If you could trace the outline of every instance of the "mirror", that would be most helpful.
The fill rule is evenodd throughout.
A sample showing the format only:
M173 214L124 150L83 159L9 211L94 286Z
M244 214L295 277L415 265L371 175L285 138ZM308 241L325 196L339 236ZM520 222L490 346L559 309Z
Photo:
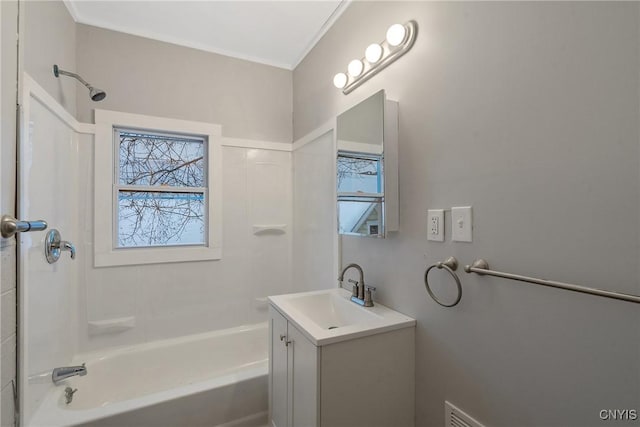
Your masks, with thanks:
M337 178L338 234L375 237L385 237L387 232L397 230L397 216L391 210L397 210L397 167L390 164L391 160L397 164L397 156L393 147L397 146L397 139L392 134L397 135L397 109L392 108L397 104L386 100L384 90L381 90L337 117ZM392 120L395 112L396 119Z

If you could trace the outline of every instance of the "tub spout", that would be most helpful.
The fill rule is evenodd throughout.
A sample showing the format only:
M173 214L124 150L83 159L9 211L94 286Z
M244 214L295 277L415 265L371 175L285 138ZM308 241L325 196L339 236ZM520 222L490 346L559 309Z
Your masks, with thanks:
M80 366L62 367L54 368L52 374L52 380L54 384L56 384L65 379L74 376L83 376L87 374L87 369L84 363Z

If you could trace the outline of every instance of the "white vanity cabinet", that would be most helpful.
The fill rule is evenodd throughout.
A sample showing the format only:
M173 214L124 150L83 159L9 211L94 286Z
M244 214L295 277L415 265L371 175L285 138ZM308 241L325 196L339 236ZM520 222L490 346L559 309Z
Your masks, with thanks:
M270 419L273 426L278 427L304 426L308 427L319 426L319 382L318 378L319 348L314 345L281 314L270 305L270 367L269 386Z
M293 320L291 315L281 311L271 300L270 308L269 426L278 427L337 427L342 426L393 427L414 426L414 345L415 323L373 334L342 339L317 339Z

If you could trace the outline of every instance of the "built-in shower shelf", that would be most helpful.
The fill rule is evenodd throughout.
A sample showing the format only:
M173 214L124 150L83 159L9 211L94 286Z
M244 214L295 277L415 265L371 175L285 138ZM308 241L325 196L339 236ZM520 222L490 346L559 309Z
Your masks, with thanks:
M116 333L122 332L131 329L135 327L135 317L123 317L121 318L115 318L88 322L88 329L89 335L96 335Z
M285 234L286 230L286 224L277 224L273 225L253 225L253 235L276 235Z

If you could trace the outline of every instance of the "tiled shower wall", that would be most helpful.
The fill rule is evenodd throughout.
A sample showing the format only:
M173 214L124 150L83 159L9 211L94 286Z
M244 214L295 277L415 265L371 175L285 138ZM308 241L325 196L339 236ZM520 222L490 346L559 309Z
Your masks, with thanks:
M78 345L80 353L114 346L135 344L265 321L267 316L265 296L291 292L292 202L291 152L227 146L223 148L223 243L221 260L94 268L93 263L93 144L86 142L80 144L80 205L83 212L80 217L81 241L77 242L80 270L78 315L80 322ZM94 334L88 328L89 322L108 321L120 318L133 318L136 326L123 331ZM254 235L253 227L257 225L273 225L284 226L283 232Z
M329 131L293 151L293 185L294 189L293 204L294 229L292 274L296 292L325 289L335 286L338 273L334 265L336 258L334 251L335 231L335 183L330 174L334 167L335 159L333 132Z
M21 233L19 240L19 283L21 319L20 330L21 345L19 381L39 375L50 372L55 366L67 366L75 354L78 323L76 315L79 260L72 260L66 252L56 263L49 264L44 255L44 243L46 232ZM45 105L33 96L23 99L24 119L29 125L29 132L20 142L19 157L24 159L21 165L19 176L21 190L18 197L21 217L33 219L40 218L46 219L49 230L57 229L64 240L77 243L79 234L78 208L78 147L83 139ZM50 381L23 381L20 388L20 417L22 425L29 426L31 417L48 391L55 387ZM30 85L26 76L24 85Z

